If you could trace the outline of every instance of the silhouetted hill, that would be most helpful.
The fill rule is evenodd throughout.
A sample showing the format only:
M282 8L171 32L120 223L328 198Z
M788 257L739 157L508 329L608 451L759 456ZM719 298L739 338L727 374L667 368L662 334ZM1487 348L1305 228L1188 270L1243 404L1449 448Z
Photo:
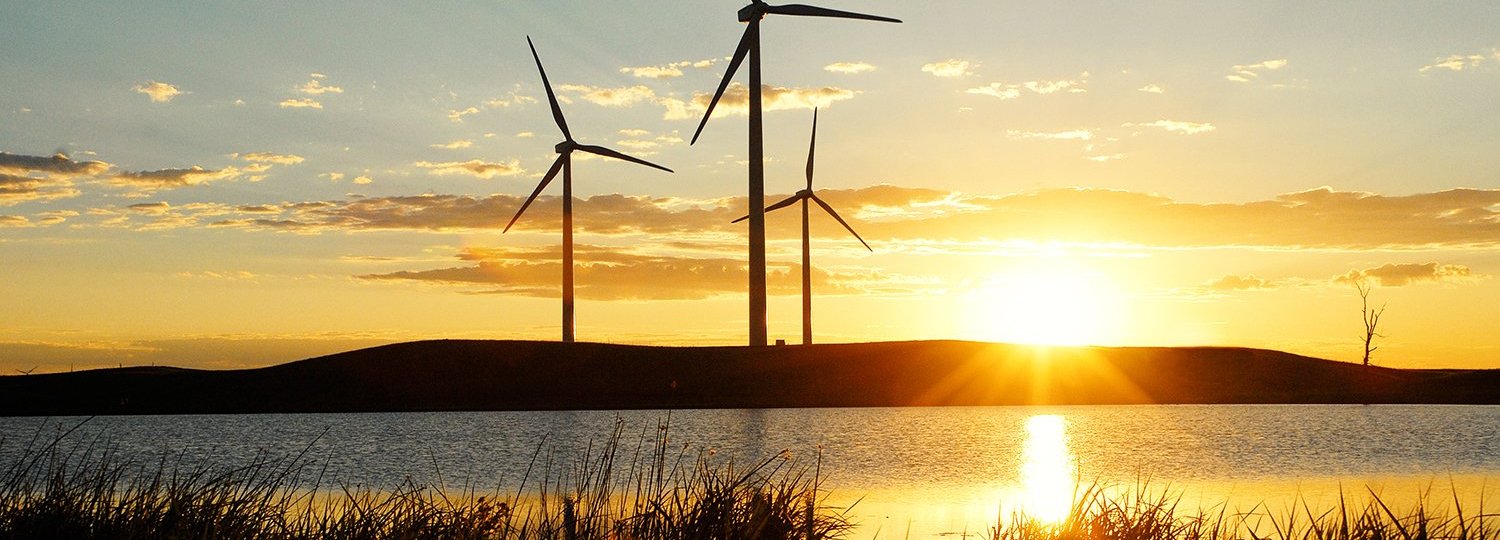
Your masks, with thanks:
M0 377L0 415L46 415L380 411L984 405L1021 404L1226 403L1500 403L1500 370L1399 370L1330 361L1265 350L1234 348L1049 348L952 341L899 342L770 347L657 347L578 343L444 340L393 344L256 369L215 371L168 368L120 368L71 373Z

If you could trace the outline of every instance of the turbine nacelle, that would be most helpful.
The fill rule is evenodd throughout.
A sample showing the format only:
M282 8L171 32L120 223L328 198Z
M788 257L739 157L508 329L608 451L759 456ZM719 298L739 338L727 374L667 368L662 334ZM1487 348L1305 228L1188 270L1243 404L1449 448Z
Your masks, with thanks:
M565 154L577 149L579 145L575 141L569 140L565 140L558 143L554 147L557 154Z

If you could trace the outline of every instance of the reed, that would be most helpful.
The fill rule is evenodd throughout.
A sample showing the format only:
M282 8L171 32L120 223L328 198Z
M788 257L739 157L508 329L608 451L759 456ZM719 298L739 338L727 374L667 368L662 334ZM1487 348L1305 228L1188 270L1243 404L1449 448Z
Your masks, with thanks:
M712 453L670 443L668 420L649 433L642 432L629 447L620 422L602 444L568 463L546 456L540 446L518 490L480 493L472 484L458 489L409 481L387 490L324 484L324 470L313 468L306 449L294 456L259 455L244 465L228 468L180 456L142 465L121 459L98 440L64 446L70 431L42 444L35 436L0 474L0 539L442 539L589 540L747 538L821 539L841 537L849 528L844 509L825 506L816 463L802 463L785 452L743 467L730 460L715 460Z

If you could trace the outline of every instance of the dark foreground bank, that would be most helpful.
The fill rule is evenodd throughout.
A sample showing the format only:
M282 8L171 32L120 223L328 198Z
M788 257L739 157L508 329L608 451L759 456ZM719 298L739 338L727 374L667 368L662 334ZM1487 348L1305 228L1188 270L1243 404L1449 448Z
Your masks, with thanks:
M631 409L1177 403L1210 404L1298 403L1403 403L1500 404L1500 370L1398 370L1317 359L1273 351L1237 348L1048 348L951 341L896 342L773 347L654 347L579 343L442 340L387 345L257 369L216 371L169 368L119 368L72 373L0 377L0 415L63 415L476 410Z

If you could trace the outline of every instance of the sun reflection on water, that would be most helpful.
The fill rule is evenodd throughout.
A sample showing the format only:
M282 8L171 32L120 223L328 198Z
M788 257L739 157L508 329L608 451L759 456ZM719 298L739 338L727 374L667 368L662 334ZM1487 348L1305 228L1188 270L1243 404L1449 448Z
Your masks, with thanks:
M1018 510L1027 517L1046 524L1060 524L1067 516L1071 507L1077 477L1076 460L1069 448L1065 419L1059 415L1036 415L1028 418L1025 424L1026 439L1023 444L1020 468L1020 488Z

